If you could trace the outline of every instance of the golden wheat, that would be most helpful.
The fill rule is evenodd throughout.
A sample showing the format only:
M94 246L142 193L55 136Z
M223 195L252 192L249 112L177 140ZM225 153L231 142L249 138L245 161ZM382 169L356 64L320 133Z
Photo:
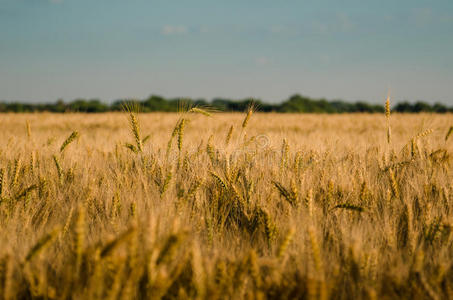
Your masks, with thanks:
M178 114L138 114L138 109L132 108L125 112L97 115L71 114L1 114L0 151L0 299L280 299L453 299L452 279L453 211L451 114L391 115L392 136L390 141L390 102L388 98L384 123L381 115L355 114L334 115L260 114L250 108L243 114L215 114L204 108L186 107ZM33 124L33 132L24 129L24 124ZM59 139L65 139L59 148L54 146ZM142 132L151 132L152 136L142 138ZM242 132L235 134L234 128L241 128Z

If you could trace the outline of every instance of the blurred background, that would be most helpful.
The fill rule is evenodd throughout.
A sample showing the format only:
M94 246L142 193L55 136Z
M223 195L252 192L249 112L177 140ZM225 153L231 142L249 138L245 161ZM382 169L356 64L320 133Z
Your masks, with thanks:
M118 99L134 97L144 99L153 93L167 98L184 97L209 100L216 98L237 99L253 97L269 103L280 103L295 94L320 99L354 101L365 101L371 104L383 104L389 90L395 101L424 101L429 104L437 102L453 107L453 0L391 0L369 1L358 0L278 1L218 1L72 0L0 0L0 101L40 102L71 101L78 98L91 99L95 98L110 104Z

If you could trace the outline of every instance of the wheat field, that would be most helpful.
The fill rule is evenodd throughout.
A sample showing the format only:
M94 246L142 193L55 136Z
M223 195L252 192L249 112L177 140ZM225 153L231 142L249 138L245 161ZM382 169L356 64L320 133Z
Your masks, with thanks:
M308 114L210 113L197 108L178 114L125 112L101 114L0 114L0 295L2 299L379 299L453 299L453 174L451 169L453 145L452 114L384 115L380 114L312 115Z

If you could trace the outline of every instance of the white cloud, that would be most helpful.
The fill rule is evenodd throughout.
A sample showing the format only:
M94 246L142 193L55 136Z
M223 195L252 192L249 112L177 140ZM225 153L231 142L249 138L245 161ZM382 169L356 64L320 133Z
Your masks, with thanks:
M166 35L182 35L187 33L188 31L187 27L186 26L178 25L166 25L162 27L161 34Z

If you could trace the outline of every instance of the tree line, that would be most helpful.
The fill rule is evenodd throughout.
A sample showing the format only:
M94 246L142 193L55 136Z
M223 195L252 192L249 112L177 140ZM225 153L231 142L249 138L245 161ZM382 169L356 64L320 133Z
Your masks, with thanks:
M230 112L243 111L253 102L259 111L267 112L302 113L347 113L358 112L375 113L384 112L384 106L379 104L371 104L364 101L360 101L353 103L340 100L327 101L326 99L314 99L296 94L281 103L275 104L267 103L260 100L248 98L240 100L236 100L220 98L216 98L211 101L207 101L203 99L183 99L179 98L169 99L156 95L152 95L146 99L142 100L135 100L140 106L142 112L175 112L179 110L182 102L192 105L204 107L209 107L215 110ZM110 104L101 101L97 99L77 99L70 102L66 102L59 100L54 103L44 103L0 102L0 112L56 112L60 113L65 112L76 112L97 113L113 111L122 111L125 100L117 100ZM431 104L421 101L413 103L405 101L397 103L392 109L395 112L407 113L430 112L440 113L453 112L453 108L440 103Z

